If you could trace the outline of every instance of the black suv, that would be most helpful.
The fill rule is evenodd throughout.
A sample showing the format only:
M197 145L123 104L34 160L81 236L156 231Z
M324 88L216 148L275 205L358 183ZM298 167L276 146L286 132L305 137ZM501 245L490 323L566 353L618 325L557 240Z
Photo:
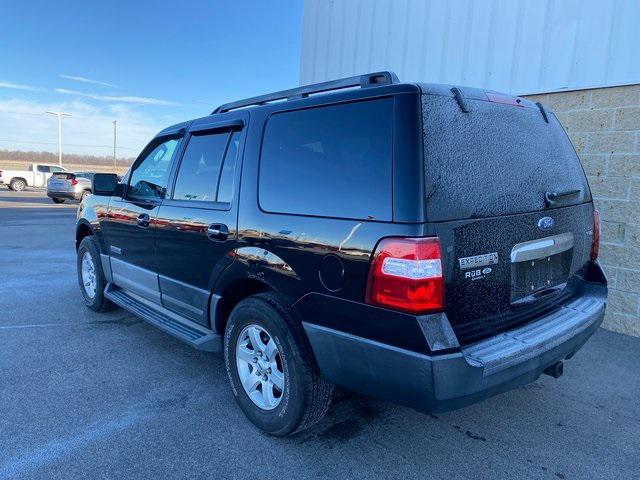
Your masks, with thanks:
M286 435L307 428L326 414L334 385L431 412L455 409L534 380L542 373L560 377L564 359L570 358L597 329L605 315L607 280L598 264L599 220L579 158L554 114L527 100L477 89L399 82L393 73L381 72L283 91L223 105L206 117L175 125L160 132L145 148L121 183L114 175L95 174L92 195L79 208L76 236L79 283L87 306L100 312L116 304L199 349L223 352L231 388L242 410L254 424L273 435Z

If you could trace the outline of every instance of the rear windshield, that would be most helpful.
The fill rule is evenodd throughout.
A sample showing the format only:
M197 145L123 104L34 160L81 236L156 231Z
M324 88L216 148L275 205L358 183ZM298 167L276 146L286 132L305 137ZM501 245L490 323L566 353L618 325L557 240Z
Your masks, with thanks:
M75 177L76 176L72 173L62 172L54 172L52 176L56 178L63 179L71 179Z
M578 158L565 132L553 114L548 112L549 123L545 122L539 109L534 106L521 107L478 100L466 99L470 112L463 113L454 98L440 95L422 95L427 217L430 222L507 215L535 211L584 203L591 200L588 184ZM545 192L561 193L576 192L559 198L553 206L545 204Z

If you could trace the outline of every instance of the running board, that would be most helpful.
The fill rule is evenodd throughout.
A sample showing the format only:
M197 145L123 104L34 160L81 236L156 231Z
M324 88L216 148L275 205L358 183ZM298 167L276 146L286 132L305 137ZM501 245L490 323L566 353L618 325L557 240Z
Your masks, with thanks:
M222 352L222 336L187 319L161 306L147 300L133 293L129 292L109 283L104 292L105 297L117 305L153 325L199 350L211 352Z

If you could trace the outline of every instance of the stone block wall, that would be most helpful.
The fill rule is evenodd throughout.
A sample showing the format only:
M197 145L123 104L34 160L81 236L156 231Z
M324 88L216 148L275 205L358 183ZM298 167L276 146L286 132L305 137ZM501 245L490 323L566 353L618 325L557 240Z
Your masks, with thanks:
M568 133L581 160L589 179L596 206L601 211L602 225L602 237L600 260L609 279L610 293L608 309L604 324L605 328L623 333L640 336L640 84L634 85L526 96L530 100L540 102L547 108L554 111Z

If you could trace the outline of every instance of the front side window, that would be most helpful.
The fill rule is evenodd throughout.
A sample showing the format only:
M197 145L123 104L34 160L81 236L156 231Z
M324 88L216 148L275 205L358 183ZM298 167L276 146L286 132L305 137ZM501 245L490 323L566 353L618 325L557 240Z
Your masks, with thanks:
M178 200L230 203L233 190L233 176L238 148L238 142L239 132L220 132L216 133L194 134L190 138L181 161L172 198Z
M272 116L266 127L260 161L259 186L259 205L266 211L335 217L365 219L392 220L392 142L393 100L389 98L378 99L279 113Z
M164 197L166 186L171 164L171 160L179 143L179 139L174 139L176 138L163 141L159 144L138 164L132 169L129 183L128 196L133 199L160 199Z

